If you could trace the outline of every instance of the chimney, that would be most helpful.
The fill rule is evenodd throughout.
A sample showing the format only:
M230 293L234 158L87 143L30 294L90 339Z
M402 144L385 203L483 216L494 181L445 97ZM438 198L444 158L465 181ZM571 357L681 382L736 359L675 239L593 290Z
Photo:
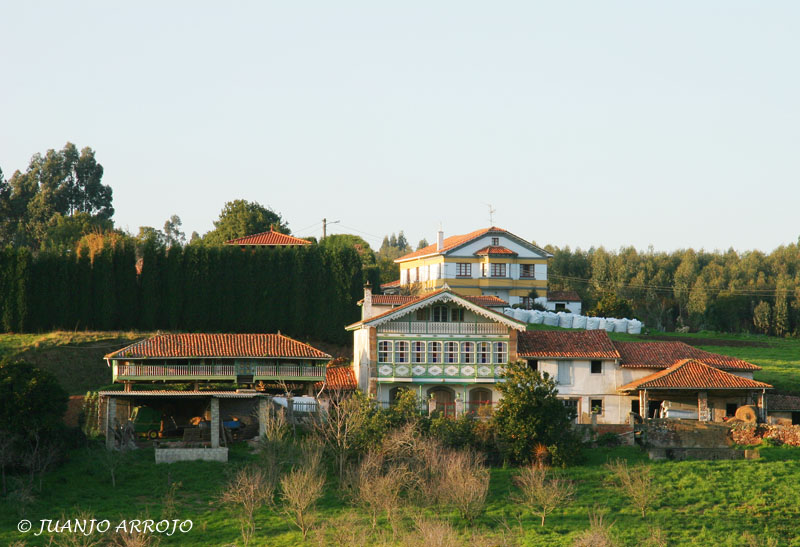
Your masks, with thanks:
M437 235L437 251L441 252L443 248L444 234L444 233L440 226L439 232L438 230Z
M362 320L372 317L372 294L371 285L368 280L364 287L364 297L362 307Z

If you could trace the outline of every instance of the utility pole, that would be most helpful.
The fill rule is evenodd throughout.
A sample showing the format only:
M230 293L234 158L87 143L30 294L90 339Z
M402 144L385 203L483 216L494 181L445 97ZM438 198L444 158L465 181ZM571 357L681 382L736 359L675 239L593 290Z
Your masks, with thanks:
M341 222L339 220L328 222L326 218L322 219L323 228L323 232L322 239L325 239L327 236L327 227L328 223L333 224Z

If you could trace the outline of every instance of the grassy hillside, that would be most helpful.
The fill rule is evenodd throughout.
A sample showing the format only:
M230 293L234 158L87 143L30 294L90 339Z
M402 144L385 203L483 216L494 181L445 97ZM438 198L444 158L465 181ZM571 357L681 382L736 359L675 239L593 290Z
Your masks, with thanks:
M111 383L111 372L103 359L104 355L150 335L150 333L128 332L73 332L57 331L45 334L0 334L0 359L7 358L24 360L54 374L67 392L71 395L82 395L89 391Z
M575 501L549 515L543 528L531 514L524 514L520 523L513 515L517 506L511 501L513 468L493 468L486 510L471 529L451 509L435 510L406 509L400 527L401 537L418 541L402 545L421 545L417 538L406 538L414 533L413 515L416 511L451 524L458 530L463 545L503 545L502 537L516 539L511 545L571 545L577 535L588 527L588 514L598 508L607 512L605 519L622 545L643 545L654 531L659 529L670 545L768 545L767 539L779 540L780 545L800 545L800 511L800 450L787 448L763 448L761 461L647 462L645 455L636 448L591 449L587 464L563 471L576 485ZM240 533L232 511L217 501L230 472L255 458L241 444L232 452L230 464L191 462L155 466L152 448L135 451L125 467L119 470L117 488L111 488L108 472L99 463L102 449L73 451L69 463L46 476L41 494L28 508L0 498L0 544L22 539L35 546L48 545L48 538L19 534L15 529L21 517L37 523L40 518L76 518L82 514L116 523L123 519L162 518L169 482L180 482L173 514L177 518L193 520L193 531L162 538L161 545L225 545L237 543ZM365 544L375 544L378 538L391 539L391 530L384 517L379 518L377 532L371 532L366 512L354 507L330 474L325 495L319 505L319 528L346 527ZM652 467L660 495L645 518L618 492L607 484L606 461L620 457L632 462L644 461ZM287 546L303 544L300 534L277 511L265 509L258 511L256 545ZM324 540L311 536L308 544L332 544L330 535ZM388 541L381 545L402 544Z

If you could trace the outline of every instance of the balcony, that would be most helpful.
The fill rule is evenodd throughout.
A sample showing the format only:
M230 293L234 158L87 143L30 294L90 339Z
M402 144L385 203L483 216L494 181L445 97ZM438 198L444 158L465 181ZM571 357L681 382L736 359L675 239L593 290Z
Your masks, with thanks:
M115 364L113 366L113 380L161 380L184 381L209 380L224 381L235 381L238 376L253 376L253 381L263 380L319 381L324 380L326 375L326 367L322 366L286 365L237 365L233 364L219 365L158 365L136 364Z
M508 327L502 324L496 323L441 322L407 321L403 322L397 321L384 324L377 326L377 332L385 334L496 334L504 335L508 333Z
M378 381L384 380L409 379L413 381L424 381L440 379L446 379L479 382L494 382L500 379L505 370L503 365L495 364L417 364L407 363L395 364L385 363L377 365Z

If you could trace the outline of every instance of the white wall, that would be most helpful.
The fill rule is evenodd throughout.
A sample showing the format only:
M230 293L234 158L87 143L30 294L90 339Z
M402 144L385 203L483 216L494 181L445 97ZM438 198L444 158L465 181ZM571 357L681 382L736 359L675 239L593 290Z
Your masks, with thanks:
M368 393L369 381L369 331L366 327L353 332L354 338L354 354L353 363L354 371L359 388L365 393Z

